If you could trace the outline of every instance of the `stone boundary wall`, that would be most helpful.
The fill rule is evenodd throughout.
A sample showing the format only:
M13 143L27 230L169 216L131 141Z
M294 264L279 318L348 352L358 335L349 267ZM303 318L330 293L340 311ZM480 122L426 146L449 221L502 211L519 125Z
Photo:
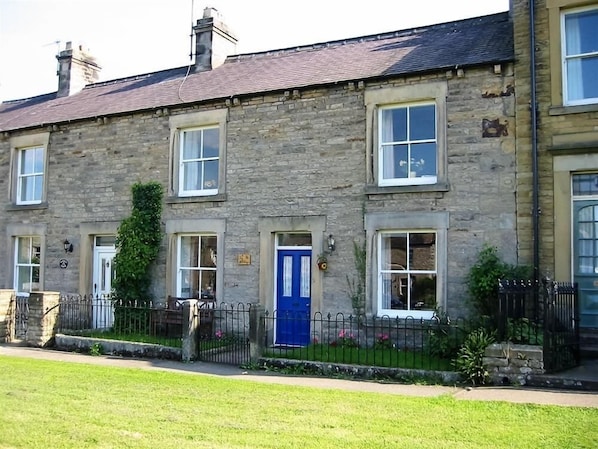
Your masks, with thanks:
M55 339L55 348L62 351L71 351L85 353L89 353L92 348L98 347L100 353L126 357L147 358L174 360L182 360L182 349L169 347L153 344L112 340L97 338L83 337L60 334L56 334Z
M513 384L526 385L528 380L528 376L545 374L543 353L543 349L541 346L506 343L494 343L486 349L483 361L488 370L491 380L493 384Z
M10 305L11 307L11 299L14 292L13 290L0 289L0 342L6 343L12 340L12 331L10 327L10 323L12 323Z

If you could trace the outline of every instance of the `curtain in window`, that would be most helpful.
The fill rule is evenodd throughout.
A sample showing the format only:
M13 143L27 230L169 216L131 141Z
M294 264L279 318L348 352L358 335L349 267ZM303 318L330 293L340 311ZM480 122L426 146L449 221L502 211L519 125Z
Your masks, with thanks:
M393 132L393 117L392 110L382 110L381 131L381 140L383 173L383 179L390 179L394 178L394 166L395 166L393 146L387 144L394 141Z
M579 18L578 14L566 15L565 22L566 58L567 86L568 100L578 100L584 98L583 83L582 60L579 58L570 59L569 56L581 54L581 38Z
M182 159L184 182L184 190L189 191L199 190L201 185L200 182L200 176L201 164L198 160L201 156L201 131L183 131L182 148Z

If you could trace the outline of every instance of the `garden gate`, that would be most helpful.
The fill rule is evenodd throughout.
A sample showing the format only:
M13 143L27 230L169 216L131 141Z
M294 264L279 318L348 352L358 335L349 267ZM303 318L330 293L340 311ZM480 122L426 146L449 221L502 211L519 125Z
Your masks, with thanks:
M206 320L201 308L197 308L200 321L198 336L198 357L200 361L228 364L239 366L246 364L250 361L250 354L249 331L250 321L249 316L251 305L242 303L234 304L220 303L210 310L212 316L207 326L202 323L202 318Z
M546 280L539 281L517 281L499 280L499 300L498 323L499 339L509 340L517 343L542 345L544 354L544 367L547 372L555 372L579 365L580 358L579 308L578 289L577 283L559 282Z

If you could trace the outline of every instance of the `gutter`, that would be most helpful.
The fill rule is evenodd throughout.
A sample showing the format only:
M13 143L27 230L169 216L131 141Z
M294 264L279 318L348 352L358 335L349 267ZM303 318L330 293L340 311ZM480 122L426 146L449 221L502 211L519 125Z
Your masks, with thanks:
M538 161L538 138L537 134L538 124L538 113L536 85L536 60L535 49L536 45L535 36L535 0L529 0L530 9L529 13L530 45L530 71L531 93L531 122L532 166L532 204L533 244L533 273L535 282L539 280L539 224L541 211L539 205L539 184Z

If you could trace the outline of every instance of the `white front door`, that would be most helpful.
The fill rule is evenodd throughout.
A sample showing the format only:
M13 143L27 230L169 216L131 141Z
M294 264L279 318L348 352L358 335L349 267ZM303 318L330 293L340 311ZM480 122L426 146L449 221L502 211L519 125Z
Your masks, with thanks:
M115 246L95 246L94 251L93 278L93 301L92 305L93 313L93 328L98 329L106 329L112 327L114 320L114 312L110 296L112 289L112 282L115 272L113 266L113 262L116 252Z

